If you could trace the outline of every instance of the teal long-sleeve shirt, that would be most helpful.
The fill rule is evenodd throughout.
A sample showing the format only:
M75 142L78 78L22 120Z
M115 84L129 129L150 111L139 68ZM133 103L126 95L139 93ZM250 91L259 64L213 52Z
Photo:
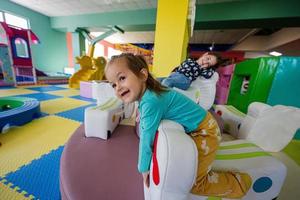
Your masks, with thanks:
M174 121L182 125L187 133L191 132L197 129L201 121L206 117L207 111L190 99L182 94L174 90L170 89L158 95L154 92L147 89L140 100L138 109L140 114L140 137L139 150L138 169L141 173L145 172L149 170L152 156L152 151L155 134L158 128L161 121L165 119Z

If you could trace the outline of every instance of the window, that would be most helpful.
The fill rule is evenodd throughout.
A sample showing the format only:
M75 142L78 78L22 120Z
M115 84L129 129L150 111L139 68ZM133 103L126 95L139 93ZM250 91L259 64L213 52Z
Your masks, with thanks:
M109 60L112 56L116 55L120 55L122 52L123 51L116 50L110 47L108 49L108 56Z
M15 38L14 43L16 49L16 53L17 57L25 58L29 58L28 50L28 46L25 40L21 38Z
M30 29L29 22L29 20L23 17L15 15L15 14L10 13L3 11L0 10L0 20L1 22L5 22L10 25L12 26L21 28L26 29Z
M9 13L4 13L5 18L5 22L10 25L18 27L25 29L29 29L28 22L28 20L22 17L17 16Z
M0 22L4 22L3 12L0 11Z
M104 56L104 46L102 44L96 43L95 45L94 56L92 57L98 58L96 57Z

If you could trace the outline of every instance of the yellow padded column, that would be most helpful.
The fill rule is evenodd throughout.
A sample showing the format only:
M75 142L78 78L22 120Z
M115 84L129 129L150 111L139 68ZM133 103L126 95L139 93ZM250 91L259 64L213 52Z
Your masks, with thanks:
M187 21L189 0L176 0L172 1L166 0L159 0L157 7L156 27L155 34L154 53L153 68L153 72L155 76L159 77L163 77L168 76L171 71L183 61L186 57L186 50L188 42L188 25Z

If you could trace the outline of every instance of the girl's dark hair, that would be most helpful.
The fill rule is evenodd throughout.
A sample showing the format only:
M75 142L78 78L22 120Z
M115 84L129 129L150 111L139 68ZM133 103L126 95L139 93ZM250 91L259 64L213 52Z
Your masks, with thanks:
M222 58L220 53L213 52L209 52L208 55L212 55L216 57L217 62L216 65L212 66L215 70L216 69L220 67L223 67L232 63L229 61L231 60Z
M123 53L121 54L116 56L112 56L111 59L106 66L106 68L110 65L117 61L124 60L126 63L128 67L136 76L140 77L141 73L140 71L144 68L148 71L148 77L146 83L146 88L158 94L160 94L163 92L167 91L167 87L164 86L160 84L160 82L155 79L151 74L149 71L149 69L147 63L143 57L144 56L139 55L135 55L131 53Z

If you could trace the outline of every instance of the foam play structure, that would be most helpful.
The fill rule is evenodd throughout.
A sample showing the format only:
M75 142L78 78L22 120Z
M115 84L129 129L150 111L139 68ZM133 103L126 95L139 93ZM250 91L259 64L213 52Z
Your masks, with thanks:
M36 67L35 72L36 70L37 83L40 84L67 84L69 79L70 75L60 72L49 72L38 70Z
M72 88L80 88L80 82L82 81L87 82L85 81L100 80L103 78L104 74L104 68L106 64L106 61L104 57L91 58L90 56L82 56L80 57L76 57L76 63L80 64L80 69L70 77L69 82L69 87Z
M37 100L32 98L18 97L3 97L1 98L0 99L0 133L4 132L13 126L20 126L27 123L36 118L40 116L40 104Z
M210 79L206 79L202 77L198 77L195 81L194 80L188 90L182 90L177 88L173 88L177 91L185 95L194 101L206 110L210 109L214 103L216 91L216 84L219 78L219 77L218 73L214 73L214 74Z
M97 106L89 107L85 109L85 137L95 137L100 138L106 140L110 138L113 132L116 127L123 119L130 118L134 110L135 104L133 103L126 104L117 98L113 89L109 83L103 81L95 84L93 89L94 97L97 101Z
M178 124L174 122L166 120L161 123L155 140L153 158L150 169L150 188L144 187L145 200L205 200L216 197L198 196L189 193L194 182L197 168L197 149L192 139L184 133L184 129ZM273 157L253 142L249 140L251 135L260 134L264 129L257 127L256 123L249 125L247 119L240 124L247 127L248 133L247 139L240 139L232 141L222 142L220 147L217 153L216 160L213 165L213 169L218 170L222 170L246 172L252 177L252 187L242 199L249 200L257 199L272 200L278 196L286 176L287 170L284 164L280 161ZM252 115L253 110L262 108L254 104L249 109L249 115ZM273 124L272 130L276 129ZM278 132L283 132L281 128ZM284 134L290 130L286 130ZM245 137L243 135L238 138ZM272 122L272 119L267 120ZM276 111L269 111L273 113Z
M84 81L101 80L104 78L104 68L106 64L106 61L104 57L93 58L96 43L113 34L118 32L120 33L124 33L124 31L120 28L116 26L114 26L104 33L97 37L93 38L90 36L88 31L82 28L78 28L77 31L83 35L89 42L89 46L88 55L84 55L80 57L76 57L76 63L81 65L80 66L80 70L75 73L70 77L69 82L69 87L78 89L80 86L80 81Z
M300 109L295 107L279 105L271 106L263 103L255 102L250 104L248 108L248 112L241 125L239 132L238 138L244 138L252 142L260 147L266 151L273 152L278 152L280 151L291 142L297 130L300 129Z
M232 105L246 114L249 104L256 101L265 103L272 105L280 104L290 106L300 107L300 102L299 98L300 92L299 88L297 84L299 78L300 68L300 57L266 57L262 58L250 59L237 64L235 68L230 87L227 105Z
M0 55L1 60L0 71L0 85L16 85L33 84L37 83L35 69L33 65L31 51L31 45L39 43L39 39L37 37L32 31L27 29L15 28L3 22L0 22Z
M100 105L95 107L89 107L85 109L85 137L95 137L100 138L106 140L110 138L113 132L116 127L123 119L128 118L132 115L134 108L134 103L129 104L125 104L115 97L112 97L107 101Z
M233 136L233 137L238 138L239 130L240 126L246 115L234 107L230 105L215 105L214 107L214 111L220 116L221 116L224 121L225 121L224 126L224 131L228 133Z
M230 83L231 81L235 66L235 64L232 64L227 66L217 68L216 72L217 71L219 75L219 79L216 86L216 92L215 103L218 104L226 104L227 102L229 90Z

